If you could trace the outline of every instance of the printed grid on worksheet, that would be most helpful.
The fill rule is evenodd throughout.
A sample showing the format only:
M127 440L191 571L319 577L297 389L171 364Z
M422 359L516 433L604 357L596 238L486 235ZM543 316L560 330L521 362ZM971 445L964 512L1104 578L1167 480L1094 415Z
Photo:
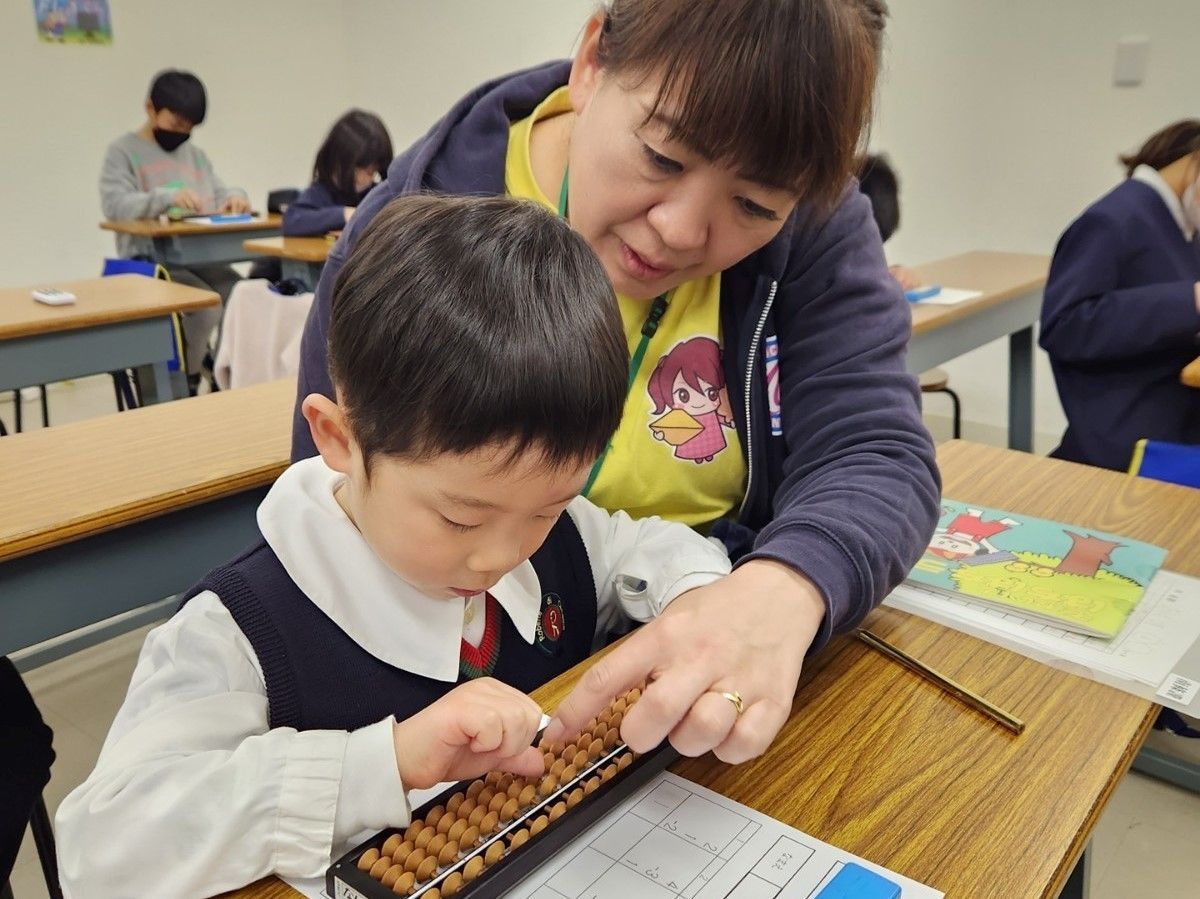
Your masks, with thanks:
M584 845L568 847L562 859L548 863L554 870L532 895L531 899L661 899L694 898L761 829L758 823L674 783L661 782ZM812 856L814 850L792 839L780 836L727 895L732 899L774 899Z

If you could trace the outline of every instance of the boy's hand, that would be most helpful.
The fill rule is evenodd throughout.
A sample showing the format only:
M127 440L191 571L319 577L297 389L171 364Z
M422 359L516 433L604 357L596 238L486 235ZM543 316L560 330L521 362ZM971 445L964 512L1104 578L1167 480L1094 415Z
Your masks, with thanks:
M199 212L201 208L201 201L198 195L194 191L189 188L180 188L173 196L172 201L173 205L187 210L190 212Z
M220 211L224 214L240 214L250 212L250 205L247 199L239 195L235 195L228 198L222 203Z
M544 767L543 755L531 745L541 720L541 710L527 695L492 678L482 678L463 684L420 712L394 725L393 737L398 771L406 789L426 788L443 781L474 778L494 769L530 777L542 774Z
M889 271L904 291L913 290L923 285L922 277L917 270L901 265L893 265L889 267Z

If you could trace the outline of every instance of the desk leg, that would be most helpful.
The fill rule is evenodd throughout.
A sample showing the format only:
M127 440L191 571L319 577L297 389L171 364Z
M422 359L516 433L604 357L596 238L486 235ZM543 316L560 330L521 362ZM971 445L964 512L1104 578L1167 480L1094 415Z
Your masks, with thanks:
M1033 327L1028 327L1009 335L1009 448L1032 453L1034 390L1033 349Z
M154 363L137 367L138 381L141 393L142 404L160 403L187 396L186 377L173 378L166 361Z
M1089 843L1085 848L1076 865L1059 895L1059 899L1088 899L1090 892L1091 847Z

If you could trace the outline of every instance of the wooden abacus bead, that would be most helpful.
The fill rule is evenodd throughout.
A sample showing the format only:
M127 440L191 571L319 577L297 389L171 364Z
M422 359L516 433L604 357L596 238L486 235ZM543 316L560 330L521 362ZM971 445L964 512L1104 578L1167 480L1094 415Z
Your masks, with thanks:
M547 797L553 793L558 787L558 778L553 774L549 774L543 778L539 785L538 792L540 796Z
M435 857L440 853L442 848L449 842L445 834L437 834L428 844L425 848L426 855Z
M387 888L391 889L404 871L402 865L394 864L383 873L381 880L383 886Z
M370 848L361 856L357 864L358 869L364 871L369 871L380 858L380 853L378 849L374 848Z
M469 826L466 820L460 817L447 832L446 836L449 841L458 842L463 834Z
M419 849L424 850L436 834L436 828L427 824L417 835L414 844L415 849Z
M508 801L506 793L498 792L489 803L488 808L490 812L498 812L503 808L504 804Z
M574 748L572 752L572 756L579 751L586 751L591 743L593 739L590 734L585 733L581 733L574 744Z
M425 818L426 824L435 826L444 814L446 814L446 808L442 805L436 805L428 812Z
M468 797L459 807L456 813L461 820L466 820L478 805L476 799L472 797Z
M381 850L381 854L390 857L394 855L396 850L403 842L403 838L401 834L397 833L389 837L384 843Z
M618 771L623 771L633 762L634 758L632 753L626 753L617 758L617 765Z
M602 712L598 718L598 721L606 725L610 724L613 713L612 708L607 708Z
M476 798L480 792L485 786L484 780L474 780L467 789L466 794L468 798Z
M447 810L437 823L437 832L443 834L447 832L457 819L457 813Z
M516 778L510 773L505 773L497 784L496 786L497 792L506 793L508 789Z
M484 858L480 856L474 856L465 865L463 871L463 880L468 883L476 879L483 870L485 866Z
M614 714L619 713L623 713L627 710L628 704L625 698L619 698L613 703L612 708Z
M494 786L499 783L503 773L499 771L490 771L485 777L485 784L488 785Z
M478 826L481 834L486 835L492 834L496 829L499 823L499 817L497 812L489 811L483 818Z
M564 814L567 809L567 805L565 801L559 801L550 809L549 816L549 821L554 822Z
M385 856L381 856L370 869L369 874L373 879L380 880L384 874L393 864L390 858Z
M412 891L416 881L415 874L411 872L406 871L401 873L395 882L392 886L393 893L399 895L409 895Z
M484 804L479 804L470 814L467 819L469 825L478 827L489 812L487 808Z
M610 727L617 730L619 734L620 727L623 720L623 714L619 713L614 714L610 723Z
M587 766L589 759L589 755L587 751L583 750L576 751L576 753L571 763L576 769L580 770Z
M585 795L589 795L595 792L599 787L601 783L601 778L598 776L593 776L585 783L584 788Z
M583 799L585 794L583 788L578 787L568 795L567 802L568 808L573 808Z
M459 844L454 841L448 841L441 849L438 855L437 859L439 866L445 867L451 864L458 858L459 852Z
M533 803L537 795L537 788L532 784L526 784L519 795L517 800L522 807L527 807Z
M613 778L617 772L617 768L616 764L608 764L601 772L601 779L602 783L607 782Z
M548 816L543 814L536 818L530 825L531 836L536 836L548 826L549 820Z
M504 848L503 841L498 839L493 843L489 845L485 853L484 858L486 864L490 865L494 864L502 858L504 854Z
M414 841L417 835L424 826L424 822L418 819L413 821L406 829L404 835L405 842Z
M415 848L408 856L405 860L404 865L404 870L410 872L415 872L420 864L423 862L427 854L423 848Z
M563 759L559 757L551 766L548 773L552 776L558 777L566 766L567 762Z
M605 734L603 740L603 748L607 751L613 749L618 743L620 738L619 729L615 727L611 727Z
M405 841L392 853L392 859L394 863L403 864L407 857L415 848L414 842L409 841Z
M459 839L460 850L467 850L472 849L476 846L480 839L480 829L476 826L468 826Z
M520 808L518 800L514 798L510 798L503 806L500 812L500 820L506 823L512 820L517 814Z
M507 788L506 795L511 799L515 799L519 797L526 784L523 778L518 778Z
M563 770L561 774L561 782L564 784L568 783L574 779L578 774L577 768L573 765L567 765Z
M510 848L516 850L529 841L530 834L528 829L522 828L515 832L512 836L510 842Z
M466 797L464 793L460 792L453 795L446 804L447 812L453 812L457 814Z
M588 756L591 761L595 761L600 758L604 751L604 745L602 740L597 738L591 741L588 746L587 751Z
M422 894L422 899L443 899L439 888L434 887L430 889Z
M415 872L417 882L426 881L433 876L437 869L438 865L438 859L432 856L427 856L420 864Z
M639 700L642 694L642 689L636 687L628 691L625 698L629 707Z
M444 880L441 886L441 892L443 897L451 897L457 894L460 890L465 879L461 873L456 871L448 875Z
M544 766L543 771L547 773L554 762L556 757L548 751L543 756Z

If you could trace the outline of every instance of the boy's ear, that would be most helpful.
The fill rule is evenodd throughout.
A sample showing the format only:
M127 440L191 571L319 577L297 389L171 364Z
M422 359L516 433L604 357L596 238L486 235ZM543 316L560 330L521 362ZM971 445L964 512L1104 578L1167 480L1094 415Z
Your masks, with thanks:
M146 114L149 119L154 120L156 116L156 111L151 101L148 97L144 103L144 107Z
M309 426L314 443L321 457L330 468L344 474L349 474L353 452L351 436L344 411L337 403L321 394L312 393L303 400L301 410Z

